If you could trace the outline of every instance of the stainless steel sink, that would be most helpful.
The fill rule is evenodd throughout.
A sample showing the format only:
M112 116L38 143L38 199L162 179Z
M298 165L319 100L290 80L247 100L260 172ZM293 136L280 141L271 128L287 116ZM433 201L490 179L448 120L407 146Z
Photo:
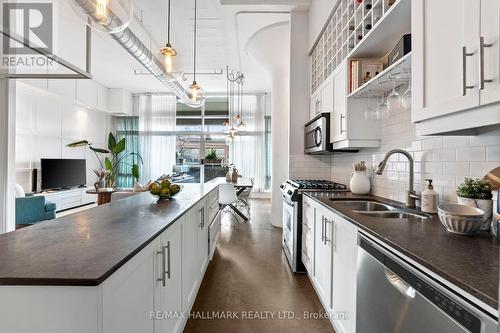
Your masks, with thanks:
M340 201L333 198L330 200L336 201L336 204L341 205L355 213L362 214L362 215L371 216L375 218L398 219L414 218L417 219L427 219L430 217L428 215L415 212L411 212L403 210L397 207L392 206L387 204L375 201L369 200L348 200Z
M336 204L343 205L344 207L353 211L375 212L384 211L389 211L396 210L396 208L386 204L374 201L366 200L367 201L361 200L347 200L343 201L336 201ZM335 200L333 197L331 200Z
M377 211L379 212L373 211L353 211L353 212L368 216L379 218L394 219L405 219L409 218L420 219L428 219L429 217L428 215L422 214L396 210L394 211Z

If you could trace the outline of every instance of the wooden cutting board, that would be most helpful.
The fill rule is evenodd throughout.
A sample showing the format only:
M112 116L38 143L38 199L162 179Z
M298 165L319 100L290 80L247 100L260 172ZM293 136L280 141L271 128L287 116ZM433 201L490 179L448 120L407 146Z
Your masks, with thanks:
M488 172L488 174L483 178L491 184L493 190L499 190L500 188L500 167L498 167Z

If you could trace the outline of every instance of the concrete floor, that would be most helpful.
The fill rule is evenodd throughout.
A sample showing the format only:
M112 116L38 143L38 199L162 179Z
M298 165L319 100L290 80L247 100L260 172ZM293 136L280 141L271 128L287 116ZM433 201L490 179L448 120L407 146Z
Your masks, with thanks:
M329 321L324 319L305 319L304 312L319 314L325 312L306 274L293 274L281 250L281 229L272 227L270 219L270 200L251 200L252 210L251 220L247 223L231 218L226 213L222 222L222 232L213 261L209 265L192 310L193 318L189 319L184 332L198 332L209 333L234 332L243 333L248 332L271 333L317 332L326 333L334 331ZM227 318L212 319L216 315Z

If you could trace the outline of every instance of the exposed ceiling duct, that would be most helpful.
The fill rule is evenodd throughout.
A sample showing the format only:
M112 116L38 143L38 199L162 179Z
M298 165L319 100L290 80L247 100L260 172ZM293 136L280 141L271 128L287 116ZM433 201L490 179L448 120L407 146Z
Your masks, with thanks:
M176 95L181 102L191 107L200 107L205 101L194 102L189 98L185 88L176 80L170 75L165 72L162 62L155 56L152 53L136 35L128 27L121 31L110 33L117 30L122 24L119 18L111 11L109 10L107 24L103 26L118 43L150 72L154 76ZM99 21L96 12L94 0L73 0L75 4L81 7L88 16L93 18L95 21Z

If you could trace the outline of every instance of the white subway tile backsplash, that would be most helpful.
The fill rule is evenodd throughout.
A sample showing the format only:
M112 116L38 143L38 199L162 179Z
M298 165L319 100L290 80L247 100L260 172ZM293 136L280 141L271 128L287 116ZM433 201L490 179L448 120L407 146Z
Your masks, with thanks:
M451 148L447 149L443 149L435 150L433 152L433 161L456 161L456 149L452 149Z
M492 146L486 148L486 160L489 161L498 161L500 167L500 146Z
M468 146L468 137L464 136L446 136L444 137L443 138L443 147L446 148L457 148L464 147Z
M484 161L486 157L486 151L485 147L475 147L473 148L458 148L457 151L457 160L460 161Z
M439 149L443 147L443 138L441 137L432 137L423 140L423 149L426 150Z
M380 149L361 150L360 153L335 155L331 158L331 179L346 183L348 183L352 169L352 164L358 161L365 160L368 166L375 168L389 150L399 148L408 150L415 159L415 190L419 192L424 189L425 179L429 178L433 179L435 189L440 195L440 201L456 202L456 187L467 177L481 178L489 171L495 167L500 166L500 130L486 131L476 136L449 136L423 137L419 135L415 125L411 123L409 112L398 112L389 114L383 121L382 144ZM372 180L372 194L404 202L408 185L408 163L406 157L400 154L396 154L391 157L383 176L373 175Z
M474 178L483 178L487 173L500 165L498 162L471 162L471 177Z
M468 162L445 162L444 164L444 168L443 172L446 174L451 175L470 176L470 163Z

